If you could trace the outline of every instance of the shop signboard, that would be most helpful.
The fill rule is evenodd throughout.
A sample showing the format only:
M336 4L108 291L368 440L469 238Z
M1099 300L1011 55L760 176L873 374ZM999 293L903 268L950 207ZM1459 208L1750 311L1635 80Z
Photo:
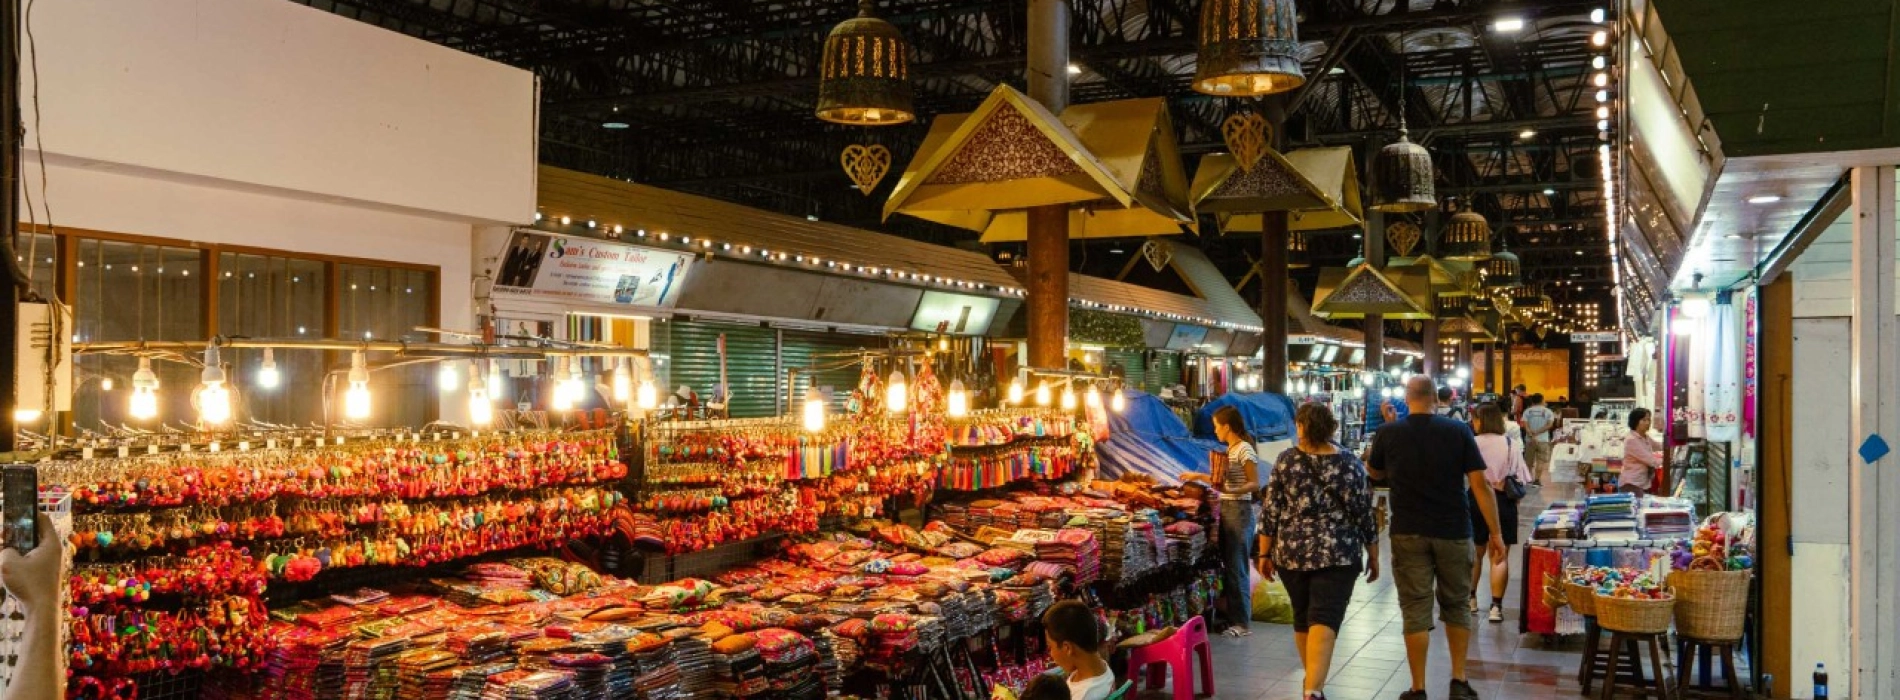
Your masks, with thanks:
M927 332L941 332L956 335L986 335L993 318L1000 305L1000 299L925 290L910 323L910 329Z
M1207 328L1186 324L1177 324L1173 330L1166 346L1168 350L1184 352L1195 351L1196 345L1202 343L1206 336Z
M622 306L670 308L676 303L695 256L686 253L642 247L613 242L518 229L514 232L504 253L494 286L498 293L545 299Z
M1620 338L1620 334L1616 332L1578 332L1570 334L1572 342L1577 344L1586 343L1606 343L1617 342Z

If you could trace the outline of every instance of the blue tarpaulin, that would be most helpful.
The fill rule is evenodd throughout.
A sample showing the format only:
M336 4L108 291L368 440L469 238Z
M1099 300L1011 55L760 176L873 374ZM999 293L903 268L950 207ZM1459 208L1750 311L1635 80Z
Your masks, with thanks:
M1195 414L1194 436L1213 440L1215 434L1212 417L1215 412L1224 406L1234 406L1240 411L1245 427L1254 442L1267 442L1281 440L1291 440L1295 437L1294 421L1295 405L1290 399L1282 395L1269 393L1235 394L1230 393L1212 401L1200 408Z
M1160 399L1144 392L1126 389L1126 409L1120 413L1109 412L1111 438L1096 444L1099 463L1098 474L1103 479L1117 479L1128 473L1145 474L1160 483L1179 483L1182 474L1191 471L1205 473L1209 471L1210 453L1225 451L1220 442L1194 439L1178 416Z

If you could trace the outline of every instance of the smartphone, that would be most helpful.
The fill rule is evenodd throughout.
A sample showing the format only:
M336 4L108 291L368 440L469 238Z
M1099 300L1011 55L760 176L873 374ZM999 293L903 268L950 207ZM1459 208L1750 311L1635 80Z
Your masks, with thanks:
M4 512L4 534L5 546L10 547L24 554L32 551L37 544L38 480L36 466L12 463L0 469L0 507Z

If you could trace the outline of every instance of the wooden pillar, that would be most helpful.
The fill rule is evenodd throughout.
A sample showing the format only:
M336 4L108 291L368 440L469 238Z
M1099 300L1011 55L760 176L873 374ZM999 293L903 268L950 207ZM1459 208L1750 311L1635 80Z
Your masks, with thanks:
M1425 349L1424 372L1438 382L1442 384L1447 377L1441 376L1444 371L1442 359L1442 350L1439 343L1439 321L1435 318L1424 320L1423 343Z
M1483 386L1484 393L1497 393L1497 382L1498 368L1495 355L1496 340L1485 344L1485 355L1486 362Z
M1363 256L1367 264L1377 268L1383 268L1386 259L1384 245L1385 216L1383 212L1369 209L1366 213L1365 228L1362 233L1363 243ZM1382 314L1368 314L1363 322L1366 339L1366 367L1376 372L1385 373L1390 369L1385 365L1384 320Z
M1069 303L1068 283L1069 263L1068 207L1062 204L1030 208L1027 223L1027 255L1028 277L1025 301L1028 323L1028 365L1048 369L1066 369ZM1028 15L1029 63L1027 69L1029 95L1053 114L1060 114L1066 106L1068 95L1068 49L1069 7L1066 0L1030 0Z
M1456 357L1457 367L1451 368L1454 373L1458 367L1469 369L1472 363L1473 346L1471 338L1467 335L1460 338L1458 341Z
M1501 393L1508 393L1516 385L1513 376L1513 342L1510 337L1510 329L1508 323L1503 326L1501 342L1503 346L1500 366L1498 390Z
M1263 383L1271 391L1282 391L1288 376L1288 319L1287 304L1288 270L1287 264L1288 216L1285 212L1265 212L1263 216L1263 226L1261 256L1261 301L1258 309L1263 322Z
M1852 266L1853 310L1849 349L1850 381L1845 394L1851 405L1851 430L1847 447L1858 448L1878 438L1891 445L1900 435L1900 356L1893 351L1898 335L1895 314L1896 200L1895 169L1890 166L1853 168L1850 177L1853 219ZM1892 674L1900 665L1900 562L1893 552L1900 543L1900 521L1891 510L1900 500L1900 474L1895 474L1896 455L1884 449L1872 459L1853 456L1847 487L1849 502L1850 613L1848 618L1853 662L1848 698L1863 699L1895 697L1900 685Z
M1794 623L1791 619L1796 571L1792 552L1793 446L1793 279L1786 275L1760 289L1758 428L1761 484L1759 546L1762 605L1761 664L1756 664L1755 675L1771 674L1781 681L1781 693L1799 686L1795 660L1791 658Z

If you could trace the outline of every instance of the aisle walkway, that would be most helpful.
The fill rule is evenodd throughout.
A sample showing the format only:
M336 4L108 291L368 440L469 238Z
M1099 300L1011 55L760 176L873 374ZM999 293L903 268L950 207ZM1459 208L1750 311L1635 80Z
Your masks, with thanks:
M1575 678L1581 642L1573 638L1552 649L1543 636L1518 634L1519 604L1515 594L1521 562L1519 549L1514 547L1510 558L1513 580L1505 601L1505 623L1486 623L1481 612L1472 638L1469 673L1472 684L1485 700L1574 697L1579 691ZM1328 691L1330 700L1394 700L1410 686L1410 675L1406 664L1397 594L1388 575L1370 586L1361 579L1338 640ZM1254 623L1252 636L1240 639L1220 638L1213 642L1217 673L1216 684L1221 700L1298 700L1304 674L1294 647L1292 626ZM1432 700L1446 698L1449 679L1449 659L1441 632L1433 633L1427 688ZM1532 519L1543 509L1545 494L1558 499L1565 494L1548 486L1529 495L1519 508L1520 532L1528 535ZM1488 573L1480 594L1480 606L1489 605Z

